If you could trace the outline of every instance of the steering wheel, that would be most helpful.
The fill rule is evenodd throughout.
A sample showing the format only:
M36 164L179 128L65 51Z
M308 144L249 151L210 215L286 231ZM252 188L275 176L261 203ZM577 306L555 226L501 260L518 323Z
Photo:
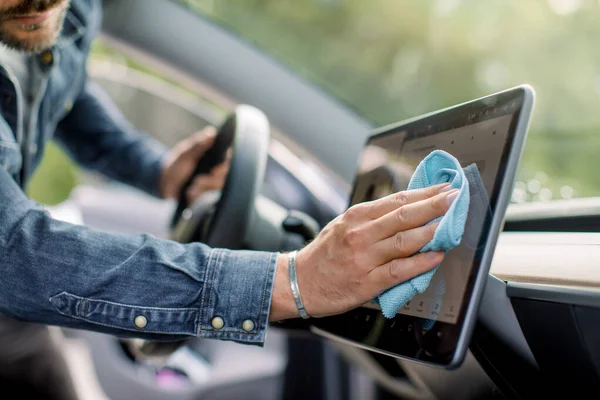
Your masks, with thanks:
M172 239L184 243L200 241L212 247L221 248L238 249L242 246L255 206L255 200L263 183L268 155L268 149L270 137L270 124L265 114L255 107L243 104L236 107L233 113L229 115L218 130L214 145L204 156L195 172L182 189L178 205L172 220ZM205 193L191 204L187 204L185 192L198 172L208 171L224 158L229 147L233 148L229 172L222 190ZM212 165L206 165L206 158L212 160Z

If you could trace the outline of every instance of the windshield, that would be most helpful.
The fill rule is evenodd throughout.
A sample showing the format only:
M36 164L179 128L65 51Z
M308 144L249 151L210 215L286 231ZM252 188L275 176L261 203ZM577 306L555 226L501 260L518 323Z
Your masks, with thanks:
M600 5L598 1L572 0L524 1L516 0L440 0L436 1L386 0L226 0L185 0L188 6L240 35L342 101L362 116L379 126L459 103L519 84L530 83L537 91L537 102L513 197L515 203L600 195L600 174L596 173L600 143L600 63L600 46Z

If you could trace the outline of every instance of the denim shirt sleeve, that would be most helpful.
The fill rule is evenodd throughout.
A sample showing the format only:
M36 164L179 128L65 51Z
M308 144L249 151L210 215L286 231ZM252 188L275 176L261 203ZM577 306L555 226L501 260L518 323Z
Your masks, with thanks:
M131 236L106 233L52 219L44 209L27 198L5 170L0 167L0 312L16 318L41 323L97 331L124 337L137 337L155 340L172 340L191 335L262 345L266 335L277 254L273 253L213 249L199 243L185 244L155 238L148 235ZM224 322L222 327L211 325L214 317L221 317ZM249 319L253 324L244 324Z
M97 171L107 176L140 189L155 196L159 196L159 185L162 162L167 150L163 145L148 135L137 130L129 123L109 96L96 84L87 79L82 91L74 103L72 109L58 125L55 138L80 165L91 170Z

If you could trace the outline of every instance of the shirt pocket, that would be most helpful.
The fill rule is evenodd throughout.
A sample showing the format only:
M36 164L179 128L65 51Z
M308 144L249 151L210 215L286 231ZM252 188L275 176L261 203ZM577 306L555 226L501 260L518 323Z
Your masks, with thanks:
M62 292L48 299L60 314L85 321L90 323L120 330L169 335L178 335L195 336L197 332L198 316L199 310L192 308L172 308L146 307L82 297L66 292Z
M0 167L12 175L17 174L21 170L22 164L22 157L20 149L18 143L14 142L0 140Z

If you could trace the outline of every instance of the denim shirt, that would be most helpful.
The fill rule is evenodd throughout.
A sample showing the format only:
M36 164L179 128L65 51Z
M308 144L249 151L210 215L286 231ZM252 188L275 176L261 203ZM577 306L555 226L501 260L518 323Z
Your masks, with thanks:
M27 198L22 188L40 161L46 142L54 138L83 166L156 195L165 149L146 135L135 131L107 96L87 80L85 66L91 43L101 25L101 0L73 0L61 35L55 47L32 58L35 81L40 82L40 95L25 100L15 89L14 79L2 67L0 76L0 312L15 318L46 324L98 331L124 337L137 337L155 340L176 340L189 335L259 344L264 342L268 322L277 253L213 249L201 243L182 244L145 235L130 236L106 233L52 219L43 207ZM23 132L21 101L39 102L38 121L33 132ZM213 323L220 317L225 324Z

